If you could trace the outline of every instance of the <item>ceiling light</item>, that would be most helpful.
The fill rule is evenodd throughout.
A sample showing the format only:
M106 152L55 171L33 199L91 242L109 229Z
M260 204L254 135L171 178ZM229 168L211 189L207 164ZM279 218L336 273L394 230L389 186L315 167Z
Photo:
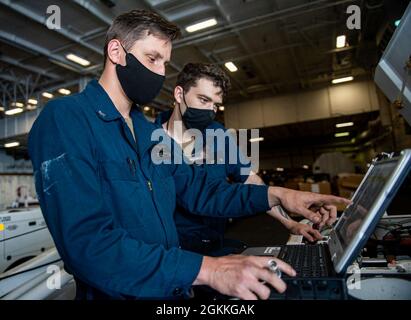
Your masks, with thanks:
M66 55L66 59L67 59L80 65L86 67L90 65L90 61L87 60L74 54L71 53Z
M12 106L20 108L23 108L24 106L24 104L20 102L12 102L11 105Z
M335 136L336 138L349 136L350 133L348 132L339 132L341 133L336 133Z
M2 106L0 106L0 111L4 111L6 109Z
M303 165L303 169L309 169L309 166L307 165Z
M353 126L355 124L352 122L346 122L344 123L340 123L336 124L337 129L338 128L347 127Z
M207 28L211 27L217 24L217 20L215 18L211 18L211 19L206 20L186 27L186 31L190 33L193 32L201 30Z
M275 169L277 170L275 171L283 172L284 170L284 168L280 167L279 167Z
M14 109L10 109L6 111L5 112L6 115L13 115L23 112L23 109L21 108L12 108Z
M150 107L149 106L145 106L144 109L144 111L150 111Z
M48 92L43 92L42 95L44 97L50 99L54 97L54 95Z
M353 76L350 76L346 77L335 79L332 80L332 84L336 84L344 82L352 81L354 79Z
M3 146L6 148L9 148L18 146L21 144L18 142L9 142L11 143L7 143Z
M342 48L346 46L346 37L345 35L341 35L336 38L336 48Z
M27 110L33 110L37 108L37 107L38 106L29 104L26 106Z
M230 61L231 62L227 62L226 61L225 66L230 72L236 72L238 69L234 63Z
M258 137L256 138L250 138L249 141L251 142L255 142L264 141L264 137Z
M29 98L27 102L32 105L37 105L38 101L35 99L31 98L30 100Z
M72 93L71 92L70 90L63 88L61 88L57 91L60 93L64 95L68 95Z
M219 111L224 111L225 109L225 107L223 106L219 106L218 110L219 108Z

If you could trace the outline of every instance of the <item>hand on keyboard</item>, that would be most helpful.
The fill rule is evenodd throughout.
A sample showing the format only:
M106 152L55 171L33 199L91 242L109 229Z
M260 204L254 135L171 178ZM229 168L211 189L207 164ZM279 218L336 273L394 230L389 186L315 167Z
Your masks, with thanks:
M322 235L319 231L314 229L311 225L297 222L293 222L289 229L292 234L296 235L300 235L304 236L304 238L311 242L322 239Z

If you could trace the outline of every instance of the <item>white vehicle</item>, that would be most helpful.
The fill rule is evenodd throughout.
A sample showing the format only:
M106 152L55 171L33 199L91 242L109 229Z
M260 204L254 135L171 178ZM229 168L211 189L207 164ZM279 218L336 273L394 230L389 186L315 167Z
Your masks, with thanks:
M40 254L50 248L55 246L46 224L39 205L26 208L15 208L0 212L0 273L4 272Z

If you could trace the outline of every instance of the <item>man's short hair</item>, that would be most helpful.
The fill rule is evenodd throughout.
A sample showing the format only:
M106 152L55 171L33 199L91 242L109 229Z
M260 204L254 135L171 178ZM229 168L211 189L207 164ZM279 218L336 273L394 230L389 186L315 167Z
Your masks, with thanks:
M227 95L231 85L229 77L225 73L219 66L215 64L197 63L189 63L184 66L183 70L179 73L177 77L176 86L181 86L187 93L191 87L195 87L199 79L205 78L213 82L214 86L221 88L224 98Z
M118 39L120 41L127 51L132 47L135 42L151 34L160 38L172 41L178 38L181 34L178 26L168 21L156 13L145 10L133 10L116 17L107 32L104 47L104 63L106 62L107 56L107 50L109 42L114 39Z

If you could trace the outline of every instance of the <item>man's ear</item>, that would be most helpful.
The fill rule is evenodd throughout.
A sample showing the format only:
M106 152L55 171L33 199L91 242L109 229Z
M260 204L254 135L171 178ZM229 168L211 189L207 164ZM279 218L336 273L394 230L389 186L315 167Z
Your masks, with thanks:
M123 54L124 56L124 51L121 46L120 42L116 39L113 39L108 43L107 48L107 56L110 61L114 64L120 64L124 65L125 63L125 59L122 59Z
M174 90L174 98L177 103L181 104L183 100L183 91L184 91L182 87L180 86L176 86Z

